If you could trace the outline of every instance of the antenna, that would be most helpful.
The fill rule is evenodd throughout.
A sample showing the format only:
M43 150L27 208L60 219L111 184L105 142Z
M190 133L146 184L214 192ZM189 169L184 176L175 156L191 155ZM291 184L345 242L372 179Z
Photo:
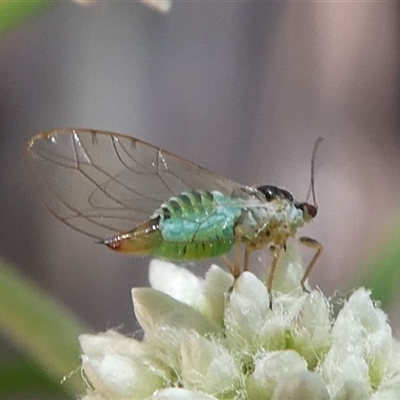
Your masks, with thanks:
M318 148L320 144L323 140L324 139L323 137L319 137L316 141L314 145L311 162L311 178L310 185L307 196L306 201L307 203L310 196L310 194L312 194L313 202L316 209L318 209L315 192L315 161Z

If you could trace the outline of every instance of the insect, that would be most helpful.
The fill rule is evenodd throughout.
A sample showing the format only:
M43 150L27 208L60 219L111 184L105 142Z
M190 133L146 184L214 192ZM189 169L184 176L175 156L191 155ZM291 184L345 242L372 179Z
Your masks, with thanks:
M198 260L222 255L234 277L238 277L242 270L249 269L249 256L252 251L268 246L272 259L267 285L270 296L277 261L289 238L295 236L298 229L318 215L314 189L314 163L316 151L321 139L317 140L313 153L310 191L314 204L295 201L289 191L270 185L254 187L241 185L171 153L129 136L101 131L70 128L37 134L29 142L25 150L25 161L32 176L37 193L50 212L63 222L78 231L97 239L101 243L115 251L137 255L149 255L172 260ZM322 245L313 239L304 237L298 239L304 244L315 249L315 253L301 280L301 285L305 291L305 282L322 250ZM230 261L225 255L235 247L234 261ZM240 262L241 250L244 246L244 262Z

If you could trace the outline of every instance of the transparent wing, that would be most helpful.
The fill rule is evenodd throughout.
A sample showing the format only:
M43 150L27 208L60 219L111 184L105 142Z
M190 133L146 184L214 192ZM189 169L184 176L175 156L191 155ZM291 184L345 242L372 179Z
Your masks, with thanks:
M231 194L238 184L211 172L171 153L129 136L100 131L71 128L53 131L35 136L30 140L25 150L25 159L33 186L39 197L50 211L63 222L78 231L99 239L108 237L117 233L130 231L138 224L146 220L161 204L172 196L188 190L218 190L227 195Z

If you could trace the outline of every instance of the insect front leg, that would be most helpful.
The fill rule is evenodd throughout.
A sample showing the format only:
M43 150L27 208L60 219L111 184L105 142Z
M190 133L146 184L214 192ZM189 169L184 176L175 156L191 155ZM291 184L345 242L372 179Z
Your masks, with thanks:
M308 247L316 250L314 255L305 271L303 276L300 282L303 290L307 292L309 292L309 291L305 286L305 282L310 274L312 269L323 250L323 247L321 243L320 243L314 239L307 237L300 237L299 240L301 243Z

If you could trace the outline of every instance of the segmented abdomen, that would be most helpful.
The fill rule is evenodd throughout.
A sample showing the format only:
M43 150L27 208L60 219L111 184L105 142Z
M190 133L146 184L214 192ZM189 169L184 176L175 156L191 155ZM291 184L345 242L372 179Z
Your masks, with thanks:
M208 192L194 191L192 192L185 192L163 204L155 213L152 218L159 218L159 227L162 239L154 248L151 254L165 258L179 260L189 260L200 259L218 256L229 252L234 244L234 225L241 214L242 208L235 200L225 196L217 191Z

